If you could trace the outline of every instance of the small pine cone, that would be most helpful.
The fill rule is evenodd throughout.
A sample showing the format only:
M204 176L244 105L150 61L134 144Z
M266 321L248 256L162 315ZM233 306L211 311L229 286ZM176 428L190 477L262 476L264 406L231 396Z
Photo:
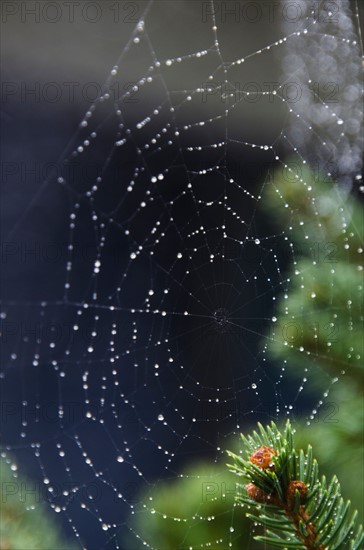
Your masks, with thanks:
M265 502L266 494L260 489L253 484L251 483L250 483L246 485L247 495L248 493L249 498L257 502Z
M277 452L272 448L265 446L261 446L253 452L249 459L251 462L263 470L274 470L274 465L272 461L272 456L277 455Z
M298 480L293 480L295 481L290 481L287 491L287 501L289 508L293 508L295 501L295 492L297 489L300 494L300 502L303 503L305 502L307 497L308 491L307 485L303 482Z
M250 483L246 485L247 495L248 493L249 498L259 503L269 504L274 505L279 505L279 500L276 494L267 494L261 489L257 487L254 484Z

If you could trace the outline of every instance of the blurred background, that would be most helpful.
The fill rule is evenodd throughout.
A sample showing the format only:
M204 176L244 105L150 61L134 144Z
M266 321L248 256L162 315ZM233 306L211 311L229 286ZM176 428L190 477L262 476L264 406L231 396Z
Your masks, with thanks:
M293 417L296 421L299 445L312 444L324 471L342 478L343 492L363 512L362 495L362 274L359 270L363 232L361 207L360 174L362 149L360 24L363 8L359 2L305 3L216 2L214 22L210 2L78 2L71 5L62 1L45 3L3 2L2 7L2 257L2 405L3 475L2 548L141 548L145 544L160 549L242 546L254 549L253 530L234 503L234 478L225 471L225 450L238 448L238 434L260 421ZM355 462L355 481L347 468L348 457ZM306 50L319 56L317 64L304 57ZM317 105L331 114L326 120ZM318 65L321 76L311 74Z

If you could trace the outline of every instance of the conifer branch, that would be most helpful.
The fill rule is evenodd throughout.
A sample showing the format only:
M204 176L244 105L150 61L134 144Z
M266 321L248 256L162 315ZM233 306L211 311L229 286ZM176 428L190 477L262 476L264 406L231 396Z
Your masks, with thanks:
M277 548L319 550L360 550L364 543L364 533L361 525L357 526L357 512L350 514L350 501L345 502L341 495L340 483L335 476L328 485L325 476L319 479L317 462L313 457L311 445L305 454L303 450L297 452L294 448L292 425L288 420L282 433L273 422L265 428L258 423L259 430L248 436L241 435L245 450L238 455L228 451L229 456L233 459L234 464L227 464L230 471L243 478L246 483L237 485L240 489L237 500L251 510L246 514L252 520L266 528L265 536L256 536L255 539Z

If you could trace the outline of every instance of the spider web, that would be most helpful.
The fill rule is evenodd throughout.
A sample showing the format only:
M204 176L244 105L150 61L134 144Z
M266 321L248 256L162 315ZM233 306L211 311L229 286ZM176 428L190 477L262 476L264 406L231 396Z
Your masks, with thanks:
M318 397L315 387L315 371L305 370L297 381L285 376L290 363L273 364L266 355L267 330L276 320L275 302L291 290L287 270L296 257L289 229L279 231L261 207L277 166L292 171L285 158L294 158L298 165L317 163L329 175L333 158L340 191L360 182L362 141L358 114L360 53L355 27L359 20L357 3L352 15L347 1L326 3L295 3L303 11L300 18L281 16L281 8L292 9L291 3L281 4L278 16L252 25L254 15L242 1L239 5L246 13L235 27L221 16L224 3L147 3L106 82L101 96L89 107L62 160L62 173L49 176L21 219L14 224L13 235L23 227L26 217L49 202L55 210L54 221L48 214L44 228L62 245L62 262L48 262L28 295L20 290L2 302L2 318L7 324L8 337L4 343L2 379L4 391L16 405L16 418L4 428L5 458L9 453L43 482L47 501L80 547L123 548L121 532L132 535L136 548L154 545L134 530L129 517L138 512L133 493L156 486L159 479L176 479L184 465L201 456L216 460L225 453L225 441L250 423L289 415L293 409L312 419L336 380L326 373L327 385ZM347 96L333 104L321 99L313 105L312 82L317 80L316 67L327 68L326 81L333 80L340 62L342 82L354 82ZM223 541L206 540L203 548L234 546L234 532L230 529ZM92 168L92 176L72 177L74 164ZM291 99L288 83L298 83L304 100ZM320 63L302 58L309 49L321 51ZM302 220L292 213L290 227L298 227ZM18 323L27 330L9 332Z

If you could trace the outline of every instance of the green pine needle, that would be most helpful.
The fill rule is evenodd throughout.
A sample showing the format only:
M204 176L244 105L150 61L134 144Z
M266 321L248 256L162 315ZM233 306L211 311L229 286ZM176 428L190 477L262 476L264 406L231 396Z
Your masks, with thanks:
M245 449L238 455L227 451L234 463L227 465L231 472L244 479L247 485L241 485L237 500L243 506L248 508L247 516L265 528L265 536L254 536L256 540L276 548L320 550L358 550L364 547L364 534L362 526L357 524L357 512L352 513L350 501L345 502L341 495L339 480L334 476L328 485L325 476L319 479L317 462L313 457L312 446L308 447L307 452L301 450L297 453L294 447L292 426L288 420L282 433L273 422L267 427L258 424L259 430L248 436L240 435Z

